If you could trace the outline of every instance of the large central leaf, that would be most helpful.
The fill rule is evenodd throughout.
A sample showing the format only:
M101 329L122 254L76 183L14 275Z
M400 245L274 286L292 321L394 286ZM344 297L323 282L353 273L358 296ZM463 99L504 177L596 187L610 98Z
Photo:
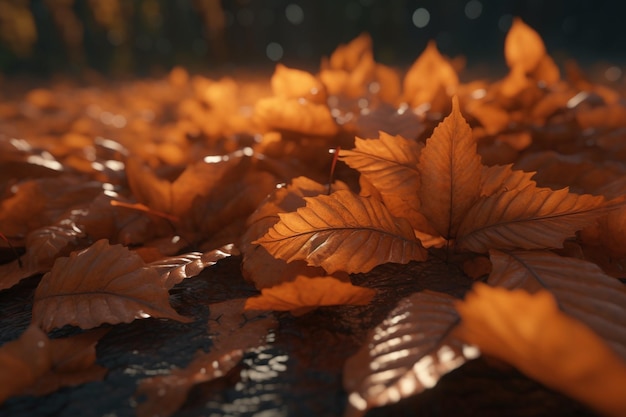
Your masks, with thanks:
M460 113L458 99L454 98L452 113L437 126L421 153L419 162L420 182L419 194L422 212L431 223L440 235L448 239L455 237L459 226L467 211L480 195L480 183L482 168L480 158L476 152L476 143L472 136L471 129Z
M306 206L300 208L295 212L279 214L281 220L276 224L257 242L264 246L271 254L287 261L304 260L311 266L321 266L330 273L340 270L350 273L367 272L378 265L390 262L397 263L407 263L412 260L425 260L426 252L414 235L413 229L406 220L393 217L381 202L373 198L364 198L345 190L340 190L328 196L320 196L313 198L306 198Z

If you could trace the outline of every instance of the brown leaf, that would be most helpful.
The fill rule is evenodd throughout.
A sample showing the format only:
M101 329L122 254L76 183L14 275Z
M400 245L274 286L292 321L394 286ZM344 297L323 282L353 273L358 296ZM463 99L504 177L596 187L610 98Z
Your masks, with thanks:
M120 245L109 246L108 240L100 240L87 249L72 253L69 257L57 259L51 271L44 276L35 292L33 307L33 321L46 331L69 324L86 329L96 327L103 323L115 324L153 316L188 322L188 318L181 316L170 307L168 294L156 270L147 267L139 256Z
M459 318L452 303L457 299L446 294L429 291L423 291L403 299L381 324L369 333L367 341L357 353L345 362L343 384L348 393L349 407L345 416L360 416L366 413L369 409L395 403L402 399L422 392L436 385L440 377L457 368L467 361L478 356L477 350L462 344L452 331L458 326Z
M626 365L591 329L561 312L555 299L548 291L540 290L533 294L520 290L509 291L501 288L493 288L478 282L464 300L455 304L463 321L456 333L469 343L478 345L481 351L511 364L528 376L551 388L577 399L604 415L617 417L626 414L626 401L622 391L626 381Z
M507 165L496 165L487 167L483 166L481 178L481 196L489 196L501 191L520 189L537 184L531 180L535 173L518 170L512 170L512 164Z
M316 136L333 136L339 132L339 128L326 105L313 103L308 101L295 99L287 99L280 97L269 97L257 101L254 110L255 118L269 130L281 130Z
M23 393L38 396L48 394L66 386L72 386L103 379L108 370L96 364L96 344L108 331L108 329L99 329L67 338L53 339L48 344L52 359L51 368Z
M482 198L467 212L458 232L457 247L463 249L481 253L487 252L490 248L507 249L534 249L562 247L563 240L574 235L574 233L592 222L602 213L604 200L603 196L580 195L569 193L567 189L555 190L538 188L531 184L524 188L504 191Z
M520 288L533 293L544 289L550 291L556 299L561 310L565 313L586 324L609 344L622 359L626 359L626 326L623 319L626 315L626 288L616 279L608 276L595 264L578 259L562 257L546 251L518 251L507 253L494 250L490 252L493 269L487 281L489 285L513 289Z
M472 136L470 127L460 113L458 99L454 97L452 113L438 125L422 150L418 167L420 174L419 198L421 203L421 211L440 235L447 239L456 237L459 226L469 209L480 195L480 182L482 169L480 158L476 152L476 143Z
M10 397L21 393L27 388L33 384L47 372L52 365L52 358L47 336L38 327L31 325L26 330L17 340L6 343L0 347L0 404Z
M257 241L273 255L289 262L298 259L306 260L308 265L322 267L329 273L344 271L349 273L366 272L378 265L389 262L406 263L412 260L426 260L426 252L414 235L412 228L405 220L393 217L381 202L373 198L366 198L358 196L349 191L340 190L328 196L306 198L307 204L295 212L279 214L281 220L269 229L268 233Z
M245 310L265 310L290 311L296 315L300 312L307 312L312 308L323 306L342 305L367 305L375 295L375 290L356 286L333 277L316 277L312 278L300 275L292 281L283 283L273 287L261 289L261 296L252 297L247 300L245 306Z
M357 67L362 59L363 55L371 51L372 49L372 40L370 35L366 33L362 33L347 44L339 45L331 55L329 61L330 68L351 71Z
M328 186L320 184L306 177L298 177L293 179L289 185L278 188L266 199L248 219L248 228L241 240L240 247L243 254L242 271L245 278L253 282L257 289L272 287L286 281L291 280L298 275L304 274L311 277L323 275L324 271L321 267L308 267L304 261L295 261L288 263L269 254L265 248L258 244L252 243L267 233L268 229L280 220L278 213L294 211L306 204L304 197L312 197L328 192ZM348 189L343 183L334 183L332 189Z
M198 252L193 252L158 260L145 265L155 270L159 273L162 284L166 289L170 289L175 285L183 281L184 279L196 276L204 269L215 264L220 260L237 253L232 244L204 253Z
M424 104L431 104L442 89L449 96L455 93L459 83L458 75L452 66L439 52L434 41L430 41L425 49L413 64L406 74L403 84L404 100L412 107L417 107Z
M423 147L420 143L397 136L392 136L380 131L378 140L356 138L354 150L340 150L340 159L352 168L357 170L378 190L385 205L394 216L406 218L410 222L414 229L425 231L431 229L423 216L419 211L420 205L418 194L419 184L419 172L417 168L420 152Z
M126 170L130 188L138 201L156 211L170 214L180 218L189 212L195 199L208 194L219 181L226 171L232 166L232 162L228 160L221 160L214 163L198 162L186 168L177 179L172 182L160 178L138 158L129 158L126 162Z

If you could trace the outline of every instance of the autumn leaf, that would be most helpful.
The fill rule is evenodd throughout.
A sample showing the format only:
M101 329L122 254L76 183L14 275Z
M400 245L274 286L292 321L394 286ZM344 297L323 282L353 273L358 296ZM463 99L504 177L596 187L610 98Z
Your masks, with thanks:
M349 191L340 190L328 196L305 198L307 204L295 212L279 214L280 221L269 229L266 235L258 240L271 254L288 262L299 259L306 260L308 265L323 267L329 274L341 270L349 273L366 272L378 265L389 262L406 263L412 260L425 260L426 252L414 235L413 230L406 220L393 217L381 202L373 198L360 197Z
M220 260L237 253L233 245L231 244L204 253L198 252L192 252L177 256L166 258L149 263L147 267L154 269L159 273L162 284L166 289L170 289L187 278L194 277L207 267L215 264Z
M254 109L254 116L262 126L266 126L268 130L280 130L316 136L333 136L339 132L339 128L326 105L295 99L287 99L280 97L268 97L257 102Z
M421 211L440 235L447 239L456 237L460 225L470 208L478 198L480 194L480 185L482 168L480 158L476 152L476 144L472 136L471 129L460 113L458 99L454 97L452 113L442 121L437 127L421 152L418 167L420 174L420 185L418 192L421 205Z
M448 96L454 94L459 83L458 75L452 66L439 52L434 41L430 41L425 49L408 71L403 82L403 96L405 101L412 107L417 107L424 104L431 104L437 95L442 91Z
M129 158L126 162L126 171L130 188L136 198L151 209L178 217L185 215L190 211L195 198L208 194L220 179L232 165L232 161L221 160L214 163L198 162L188 167L173 181L159 178L155 173L138 158Z
M576 231L581 229L600 216L604 201L603 196L580 195L569 193L568 189L554 190L543 188L538 188L531 184L524 188L504 191L482 198L466 212L458 232L457 248L486 253L490 248L507 249L537 249L562 247L563 240L574 235Z
M49 341L45 333L35 326L31 325L26 330L17 340L6 343L0 347L0 404L10 397L19 394L25 389L33 384L50 369L52 362L51 353L49 349Z
M371 289L355 286L348 282L342 281L334 277L317 277L297 276L293 281L285 282L274 287L262 289L260 296L252 297L247 300L245 306L245 310L259 310L290 311L296 315L300 313L307 312L312 308L323 306L342 305L367 305L375 295L375 291Z
M367 341L358 352L347 360L344 369L343 385L348 392L349 405L346 416L360 416L366 413L369 409L395 403L402 399L419 393L436 385L440 377L457 368L467 361L478 356L478 350L464 344L452 333L460 321L453 304L456 299L446 294L429 291L423 291L403 299L381 324L369 333Z
M525 23L519 17L515 17L505 39L504 53L507 64L510 68L521 68L524 73L530 73L535 69L546 54L545 46L539 34Z
M609 344L622 359L626 361L626 328L622 319L626 316L626 288L616 279L608 276L595 264L578 259L562 257L547 251L515 251L507 253L493 250L489 252L493 269L487 281L488 285L513 289L520 288L532 293L544 289L550 291L555 297L560 309L565 313L586 324Z
M170 307L168 294L157 271L146 266L141 258L121 245L110 246L107 240L100 240L87 249L72 253L69 257L57 259L51 271L44 276L35 291L33 307L33 321L46 331L69 324L86 329L96 327L103 323L122 323L153 316L187 322L188 318L181 316Z
M420 207L418 192L420 181L420 176L417 167L421 150L424 146L417 142L398 136L392 136L383 132L379 132L379 139L366 139L356 138L354 150L340 150L340 159L352 168L360 172L380 193L383 201L393 216L407 218L415 230L429 231L430 226L419 211Z
M483 165L482 169L480 189L481 191L481 196L489 196L501 191L520 189L537 184L531 179L536 173L517 170L513 170L511 164L508 165L496 165L487 167Z
M253 242L260 238L267 233L268 229L280 220L278 213L295 211L306 204L304 197L311 197L326 193L329 186L321 184L306 177L295 177L289 185L276 188L248 219L247 224L248 228L241 240L240 247L243 254L242 267L242 273L246 279L253 282L257 289L272 287L286 281L292 280L298 275L306 275L312 277L323 275L324 271L321 267L310 267L303 261L294 261L288 263L269 254L264 247ZM331 189L347 189L346 185L340 182L334 182Z
M289 68L279 63L277 65L270 81L274 95L286 99L294 99L303 98L309 101L320 104L325 103L326 99L326 91L324 85L315 77L311 74L305 71Z
M109 370L96 363L96 344L110 329L97 329L77 335L65 338L52 339L48 344L52 360L50 369L37 380L35 384L25 390L24 394L39 396L48 394L57 390L62 387L78 385L88 382L102 380Z
M584 403L604 415L617 417L626 414L626 401L622 391L626 383L626 363L613 352L591 329L561 312L555 299L548 291L540 290L532 294L519 289L511 291L500 288L493 288L478 282L463 302L457 302L456 307L462 318L461 326L456 330L458 336L469 343L476 344L483 353L496 357L514 366L528 376L550 387Z

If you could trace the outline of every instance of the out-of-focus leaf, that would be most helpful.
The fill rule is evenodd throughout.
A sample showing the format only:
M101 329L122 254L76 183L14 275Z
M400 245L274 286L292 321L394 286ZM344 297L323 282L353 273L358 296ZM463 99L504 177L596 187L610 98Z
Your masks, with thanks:
M33 307L33 321L46 331L69 324L86 329L96 327L103 323L120 323L153 316L186 322L190 320L176 313L169 304L169 295L157 271L146 266L141 258L121 245L110 246L107 240L100 240L87 249L72 253L69 257L57 259L51 271L45 274L35 292Z
M324 85L315 77L311 74L305 71L289 68L279 63L276 67L271 79L272 90L275 96L281 97L287 99L294 99L303 98L309 101L320 104L325 103L326 99L326 91Z
M460 113L458 99L454 96L452 112L438 125L422 150L418 166L420 174L420 186L418 191L421 204L421 211L440 235L447 239L455 238L459 227L468 210L478 198L480 194L480 183L482 168L480 158L476 152L476 144L469 126Z
M507 64L510 68L519 68L525 73L530 73L535 69L546 54L545 46L539 34L522 21L520 18L514 18L511 28L509 30L505 39L505 57Z
M459 229L457 244L459 248L482 253L487 252L490 248L507 249L534 249L562 247L563 240L574 235L576 231L581 229L596 219L604 208L604 200L603 196L580 195L569 193L567 189L553 191L545 188L538 188L531 184L525 188L503 191L481 199L466 213Z
M356 195L349 191L340 190L328 196L306 198L307 204L295 212L279 214L281 220L269 229L266 235L256 241L262 245L273 255L289 262L295 260L306 260L309 266L322 266L328 273L343 271L350 273L366 272L378 265L389 262L400 263L407 263L412 260L426 260L426 252L414 235L412 227L406 220L393 217L382 203L374 198L366 198Z
M348 282L342 281L334 277L316 277L298 276L292 281L283 283L274 287L261 289L261 296L252 297L247 300L245 306L245 310L265 310L290 311L296 315L300 312L307 312L312 308L323 306L342 305L366 305L371 301L376 292L372 289L355 286Z
M413 64L406 74L403 84L404 99L411 107L415 107L425 104L431 104L439 93L443 91L449 96L455 93L459 82L458 75L450 63L440 54L434 41L430 41L425 49Z
M626 399L622 390L626 384L626 363L615 354L591 329L561 312L552 294L544 289L531 294L519 289L511 291L501 288L493 288L478 282L463 302L457 302L456 307L463 321L455 333L464 340L478 346L483 353L494 356L511 364L525 374L549 387L581 401L604 415L618 417L626 414Z
M38 327L31 325L17 340L6 343L0 347L0 404L11 396L19 394L25 389L32 385L48 371L52 364L51 352L49 348L49 341L46 335Z
M423 291L401 300L397 307L388 315L386 319L371 332L366 343L355 355L348 359L344 367L344 388L349 392L347 416L360 416L366 413L369 409L395 403L402 399L422 392L436 385L441 376L457 368L470 359L474 358L479 354L476 349L465 345L453 334L453 330L458 327L459 319L453 304L456 299L446 294L428 291Z
M492 250L489 256L494 267L488 279L487 284L513 289L520 288L532 293L544 289L549 291L554 295L559 306L563 312L583 322L604 339L622 358L626 361L626 325L624 319L626 315L626 288L616 279L606 275L597 265L579 259L562 257L546 251L516 251L508 253Z
M66 386L72 386L103 379L108 370L96 364L96 346L99 340L107 333L109 329L98 329L67 338L51 339L48 344L52 360L51 368L23 393L38 396L48 394Z
M311 102L294 99L287 99L279 97L270 97L257 101L255 108L255 116L261 124L267 126L268 129L274 129L300 133L302 134L318 136L332 136L338 133L339 129L332 116L328 107L324 104L316 104Z

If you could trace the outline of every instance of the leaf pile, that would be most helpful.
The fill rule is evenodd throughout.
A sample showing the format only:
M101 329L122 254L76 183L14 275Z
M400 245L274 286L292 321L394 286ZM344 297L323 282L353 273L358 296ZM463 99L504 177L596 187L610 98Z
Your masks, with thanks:
M502 80L461 83L457 66L430 43L405 74L374 61L371 38L365 34L336 49L315 75L278 64L269 82L258 80L210 79L175 68L166 79L109 85L97 80L92 88L56 86L23 91L9 88L0 109L0 292L25 294L30 301L26 320L6 334L0 347L0 401L11 402L14 396L43 396L56 390L135 372L131 367L109 370L98 364L99 350L124 342L114 339L116 331L164 326L197 331L203 346L189 346L189 356L171 368L143 372L131 399L137 416L168 416L193 405L198 395L243 410L280 409L273 382L285 369L295 373L291 357L307 358L300 375L328 370L347 393L345 415L361 415L431 389L449 372L484 353L509 363L526 375L606 415L622 415L626 408L615 387L626 384L626 273L625 106L620 91L590 82L572 62L564 75L548 53L538 33L516 18L504 42L504 57L510 71ZM239 254L245 284L233 280L218 286L213 266ZM301 341L319 339L336 349L325 358L293 348L294 336L305 328ZM399 277L375 279L388 263L394 271L436 271L437 286L418 273L403 282ZM245 392L251 402L217 399L206 386Z

